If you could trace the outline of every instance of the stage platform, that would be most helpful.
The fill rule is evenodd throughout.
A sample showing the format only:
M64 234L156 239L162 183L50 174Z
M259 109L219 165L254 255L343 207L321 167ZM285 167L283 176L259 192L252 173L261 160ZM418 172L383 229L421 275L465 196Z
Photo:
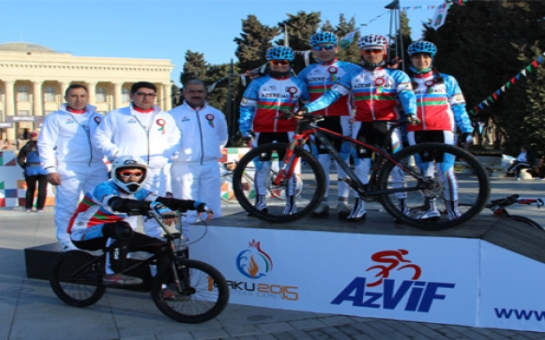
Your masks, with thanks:
M545 331L545 297L542 293L542 284L545 280L545 233L511 221L506 221L485 213L457 228L440 231L425 231L395 223L388 214L370 206L365 222L350 222L338 219L334 209L328 218L307 218L287 224L273 224L239 213L215 219L207 225L200 223L190 227L190 257L209 263L220 270L228 281L231 291L230 303L263 307L404 320L539 331ZM60 250L56 244L25 249L28 278L47 279L48 265Z

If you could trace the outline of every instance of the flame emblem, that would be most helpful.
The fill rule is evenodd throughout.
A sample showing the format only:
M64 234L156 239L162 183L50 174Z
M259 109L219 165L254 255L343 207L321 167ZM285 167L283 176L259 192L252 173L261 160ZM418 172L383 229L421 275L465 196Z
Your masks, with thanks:
M238 269L240 273L249 278L253 279L257 279L267 275L272 269L273 265L271 257L265 252L261 248L260 242L253 240L249 244L248 249L241 251L237 257L236 264Z

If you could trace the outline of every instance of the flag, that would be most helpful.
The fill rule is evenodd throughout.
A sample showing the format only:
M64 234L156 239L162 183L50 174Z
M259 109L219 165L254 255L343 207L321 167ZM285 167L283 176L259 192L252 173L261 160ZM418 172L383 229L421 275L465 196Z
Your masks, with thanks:
M431 27L436 30L442 26L445 22L446 19L449 6L448 4L444 4L439 6L438 6L434 14L432 21Z

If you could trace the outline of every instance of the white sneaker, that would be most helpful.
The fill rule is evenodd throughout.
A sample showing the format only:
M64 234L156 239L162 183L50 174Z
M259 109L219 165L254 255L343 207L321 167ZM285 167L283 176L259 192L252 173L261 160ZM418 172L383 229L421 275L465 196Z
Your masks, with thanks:
M427 220L431 221L440 219L440 212L435 209L431 209L426 212L418 216L418 219L423 220Z
M297 212L297 209L295 200L294 196L286 196L286 204L285 209L283 214L285 215L289 215L293 214Z
M327 202L323 202L318 205L318 206L311 214L312 217L327 217L329 214L329 205Z
M520 181L521 180L518 176L516 179L516 181Z
M352 221L357 221L364 220L366 217L366 211L364 207L364 201L360 198L356 198L354 205L351 212L350 213L347 217L347 220Z

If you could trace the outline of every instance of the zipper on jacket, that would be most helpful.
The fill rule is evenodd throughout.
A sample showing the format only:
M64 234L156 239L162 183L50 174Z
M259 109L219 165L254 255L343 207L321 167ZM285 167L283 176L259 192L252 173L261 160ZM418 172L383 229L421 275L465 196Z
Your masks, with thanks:
M199 127L200 140L201 148L201 160L200 162L202 166L204 162L204 147L202 131L202 127L201 123L200 116L198 109L196 109L195 112L196 114Z

